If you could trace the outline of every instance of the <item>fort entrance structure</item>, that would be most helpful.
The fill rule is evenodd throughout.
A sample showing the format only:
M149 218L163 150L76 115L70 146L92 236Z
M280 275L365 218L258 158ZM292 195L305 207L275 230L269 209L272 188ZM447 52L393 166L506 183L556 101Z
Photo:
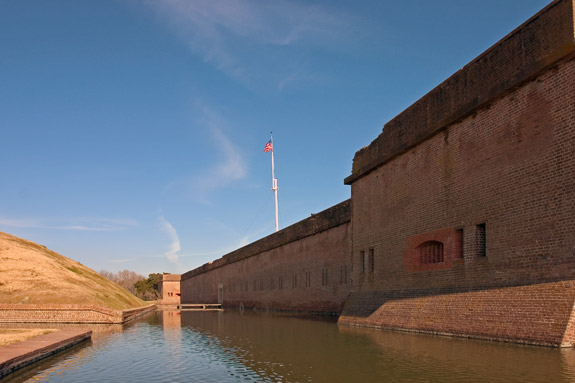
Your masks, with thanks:
M352 173L344 182L352 187L350 200L182 275L182 302L218 303L218 285L225 305L339 313L339 323L557 346L575 346L575 221L575 0L556 0L385 125L383 131L370 145L355 153Z
M160 298L158 302L159 306L176 306L180 304L181 300L180 284L181 278L181 274L163 274L161 280L158 285L158 290Z

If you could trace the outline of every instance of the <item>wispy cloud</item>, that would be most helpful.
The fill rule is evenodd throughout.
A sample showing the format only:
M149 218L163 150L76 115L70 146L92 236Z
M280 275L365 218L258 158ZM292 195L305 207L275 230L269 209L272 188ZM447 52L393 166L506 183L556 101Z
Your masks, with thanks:
M209 191L229 184L234 181L244 178L247 173L247 164L239 149L224 133L223 128L227 125L219 115L211 109L203 104L198 102L195 108L200 111L202 126L208 127L215 150L221 154L221 161L217 164L199 179L196 186L199 186L204 191Z
M244 178L247 174L248 169L247 162L239 147L232 142L224 132L227 124L220 115L204 104L198 101L195 106L199 116L199 122L204 129L208 131L211 143L216 160L213 165L207 167L190 178L183 178L173 181L165 187L165 191L176 189L183 190L198 201L207 205L211 204L212 192L225 187L236 181Z
M170 222L169 222L162 216L160 216L159 219L161 225L161 229L166 233L167 233L171 241L168 247L168 251L163 254L170 262L175 264L179 264L179 254L181 247L179 237L175 229Z
M0 217L0 226L15 228L47 229L54 230L79 231L116 231L123 230L138 226L138 222L131 219L86 218L71 218L61 219L39 218L22 218L16 219L12 218Z
M302 72L304 64L292 48L320 50L325 49L330 50L337 49L349 41L352 34L349 28L351 16L342 14L328 8L303 2L298 2L280 0L268 1L226 0L147 0L146 2L190 48L192 52L200 56L206 62L238 81L244 83L271 83L275 87L292 73ZM314 77L300 74L301 78Z

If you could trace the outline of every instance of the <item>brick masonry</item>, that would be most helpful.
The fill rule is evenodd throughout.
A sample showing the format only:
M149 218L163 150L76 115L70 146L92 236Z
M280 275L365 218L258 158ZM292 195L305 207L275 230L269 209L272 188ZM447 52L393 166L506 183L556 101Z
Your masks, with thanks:
M226 255L219 259L182 275L182 303L222 303L224 307L236 307L283 310L292 310L329 313L339 313L349 293L350 280L349 267L350 202L346 201L340 204L238 250Z
M575 300L575 33L574 0L556 0L385 125L381 134L371 144L356 153L351 174L344 182L351 185L352 200L345 202L352 219L323 230L293 230L275 234L183 275L182 296L217 302L219 285L224 291L224 302L247 306L336 312L346 301L338 323L371 326L557 346L575 346L573 307ZM331 285L336 270L346 270L346 283L338 286ZM307 282L307 270L312 271L311 288L300 287ZM293 227L310 227L311 221L304 220ZM329 288L321 286L327 274ZM284 291L277 289L281 277Z
M573 0L554 2L386 125L381 136L356 154L352 175L345 180L352 186L354 291L340 318L340 323L357 324L519 341L538 344L573 345L571 313L574 301L575 253L575 59ZM442 263L418 264L417 245L433 239L445 245L445 259ZM373 248L375 266L373 273L361 273L360 253ZM461 259L452 247L461 247Z
M181 284L181 274L162 274L162 280L159 284L159 291L160 299L158 302L159 305L176 305L180 304L181 300L180 284Z
M77 323L118 324L125 323L155 310L155 305L146 306L139 308L124 310L115 310L93 305L82 305L62 304L58 305L14 304L0 304L0 323Z

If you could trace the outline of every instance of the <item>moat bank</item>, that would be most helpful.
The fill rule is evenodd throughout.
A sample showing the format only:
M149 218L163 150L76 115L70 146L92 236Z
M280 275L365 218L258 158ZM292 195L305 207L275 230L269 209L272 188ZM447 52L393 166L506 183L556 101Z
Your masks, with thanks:
M10 382L38 381L59 382L91 382L114 381L130 382L153 381L254 382L382 382L523 382L572 382L575 378L575 350L528 347L496 342L477 341L340 326L333 322L260 312L229 311L220 312L160 312L152 314L119 331L95 336L90 343L62 356L53 357L10 377Z

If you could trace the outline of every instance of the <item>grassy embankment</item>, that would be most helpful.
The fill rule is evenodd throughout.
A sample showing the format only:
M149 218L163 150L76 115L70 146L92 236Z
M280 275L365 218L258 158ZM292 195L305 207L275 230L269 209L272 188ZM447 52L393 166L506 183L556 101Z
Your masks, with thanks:
M0 232L0 303L41 304L91 304L119 310L141 307L147 304L126 290L85 266L33 242Z

